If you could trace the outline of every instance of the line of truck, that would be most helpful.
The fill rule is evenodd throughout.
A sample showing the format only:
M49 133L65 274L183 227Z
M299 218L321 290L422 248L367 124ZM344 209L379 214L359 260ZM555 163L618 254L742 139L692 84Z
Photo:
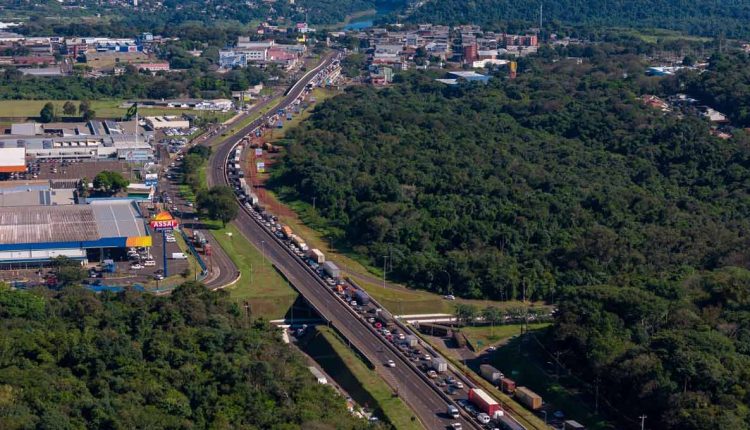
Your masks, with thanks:
M533 411L539 410L543 404L542 397L525 387L521 386L517 387L515 381L507 377L496 368L488 364L482 364L480 367L480 375L485 379L497 387L502 391L513 396L522 404Z

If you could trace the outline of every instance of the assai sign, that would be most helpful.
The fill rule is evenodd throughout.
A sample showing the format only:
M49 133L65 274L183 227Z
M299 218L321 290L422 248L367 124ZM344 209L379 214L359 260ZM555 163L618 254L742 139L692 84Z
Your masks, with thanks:
M169 212L163 211L158 214L153 218L151 219L150 224L151 229L155 231L170 231L178 227L178 222Z

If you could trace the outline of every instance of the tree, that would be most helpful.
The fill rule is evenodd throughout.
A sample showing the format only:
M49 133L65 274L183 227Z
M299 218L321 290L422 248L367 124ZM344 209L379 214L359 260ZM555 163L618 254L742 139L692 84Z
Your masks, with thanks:
M476 317L478 313L477 306L459 303L455 305L455 315L459 323L465 325L473 322Z
M72 102L70 101L66 101L63 106L63 113L66 115L71 116L76 114L77 109L76 105Z
M96 116L96 112L93 110L90 109L83 112L82 118L84 121L88 121L95 118Z
M105 170L96 175L93 182L94 189L111 194L115 194L127 188L130 183L123 175L118 172L110 171Z
M66 256L58 256L53 259L52 264L58 283L62 286L76 285L85 278L85 273L80 263Z
M197 208L202 211L205 211L212 220L220 220L224 226L236 217L239 209L233 193L232 189L226 186L216 186L208 190L201 190L196 197Z
M493 331L494 331L494 326L503 322L504 320L504 314L499 308L492 306L488 306L482 310L482 316L485 322L490 323Z
M49 102L43 106L40 112L40 121L44 123L49 123L55 121L56 118L55 113L55 108L53 103Z
M91 109L91 107L90 103L88 100L84 100L82 101L81 101L78 107L78 111L80 115L85 115L83 114Z

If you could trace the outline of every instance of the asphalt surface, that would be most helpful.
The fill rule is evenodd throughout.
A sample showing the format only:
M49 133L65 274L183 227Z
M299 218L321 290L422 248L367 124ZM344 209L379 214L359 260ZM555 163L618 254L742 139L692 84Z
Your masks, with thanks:
M257 248L263 247L267 258L283 273L314 309L336 329L359 351L370 361L404 401L409 405L427 429L447 428L451 423L461 422L464 429L478 428L474 423L463 418L451 419L445 415L448 403L444 394L438 393L423 373L413 368L403 356L397 353L394 346L376 334L371 326L361 319L331 291L320 278L299 260L274 236L261 227L248 211L242 209L234 223L246 238ZM216 147L209 164L209 185L229 184L225 174L226 161L235 144L274 114L274 109L247 126ZM318 71L330 65L335 58L332 53L320 65L304 76L291 89L276 109L285 109L299 96ZM391 358L398 364L393 369L383 364Z

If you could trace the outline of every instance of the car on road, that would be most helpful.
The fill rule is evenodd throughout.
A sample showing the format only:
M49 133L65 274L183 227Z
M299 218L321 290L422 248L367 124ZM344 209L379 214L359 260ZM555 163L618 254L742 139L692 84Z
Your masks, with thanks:
M134 264L129 267L134 270L138 270L143 269L143 268L144 267L139 264Z
M455 300L455 296L451 294L447 295L446 296L445 294L444 299L449 300Z
M157 273L158 274L154 274L154 279L157 280L163 280L164 278L165 277L161 274Z
M143 265L147 267L150 266L156 266L156 264L155 260L151 259L147 260L146 259L143 263Z
M490 416L488 414L484 413L481 413L477 415L477 419L480 423L485 424L489 424L491 420Z
M458 419L460 415L459 409L452 405L448 405L447 410L447 415L455 419Z
M396 366L394 361L392 360L387 360L386 362L386 366L392 368Z
M462 424L457 422L456 423L452 423L450 427L451 430L463 430Z

